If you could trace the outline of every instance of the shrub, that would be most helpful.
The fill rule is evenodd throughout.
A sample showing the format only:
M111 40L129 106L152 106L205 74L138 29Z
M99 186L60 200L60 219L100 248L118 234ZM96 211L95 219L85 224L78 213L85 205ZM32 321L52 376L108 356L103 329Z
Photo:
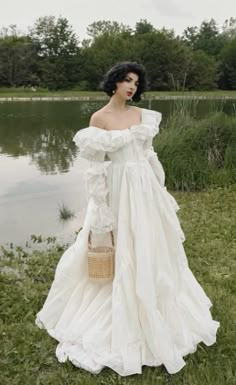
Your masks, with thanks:
M166 173L166 186L171 189L192 191L205 189L209 186L221 186L230 184L236 182L236 122L235 117L229 116L221 112L213 112L206 118L198 120L190 115L187 111L182 114L176 110L165 122L160 133L156 138L154 142L154 146L159 158L162 163Z

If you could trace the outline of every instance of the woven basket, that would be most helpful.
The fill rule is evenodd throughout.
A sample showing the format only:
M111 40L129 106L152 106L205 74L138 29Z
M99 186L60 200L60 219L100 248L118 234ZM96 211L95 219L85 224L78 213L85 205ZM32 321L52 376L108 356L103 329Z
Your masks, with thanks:
M114 276L114 256L115 252L113 231L110 231L112 243L112 247L104 246L92 247L91 242L91 237L92 233L90 230L88 240L88 273L90 280L98 282L106 282L112 280Z

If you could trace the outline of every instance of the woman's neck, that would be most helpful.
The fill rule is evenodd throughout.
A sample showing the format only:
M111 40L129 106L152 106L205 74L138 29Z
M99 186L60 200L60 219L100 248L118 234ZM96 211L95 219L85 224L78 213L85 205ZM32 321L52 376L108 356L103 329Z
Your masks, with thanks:
M116 95L113 95L108 103L107 102L107 107L111 108L112 110L121 111L125 111L129 109L129 107L126 103L126 100L118 98Z

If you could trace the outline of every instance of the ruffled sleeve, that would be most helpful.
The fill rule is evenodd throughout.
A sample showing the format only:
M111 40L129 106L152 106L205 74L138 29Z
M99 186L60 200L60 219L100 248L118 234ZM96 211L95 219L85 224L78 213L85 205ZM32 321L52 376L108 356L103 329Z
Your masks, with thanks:
M153 129L153 133L147 139L144 145L144 151L145 155L149 162L155 175L157 180L166 192L168 198L174 210L177 212L180 208L177 202L173 196L167 191L165 184L165 173L162 165L158 158L157 154L154 150L153 144L153 137L159 133L159 126L162 118L162 114L160 112L149 110L148 109L145 117L145 121L150 120L148 122ZM183 240L185 235L181 235Z
M158 157L155 151L154 150L153 146L150 146L146 153L146 156L151 166L156 177L161 185L162 186L164 187L165 183L165 173L162 165L158 158Z
M157 154L154 150L152 143L153 143L153 137L151 136L149 137L148 137L144 145L144 151L145 155L149 162L158 181L161 185L163 188L165 184L165 173L162 165L158 158ZM153 127L155 135L159 133L159 126L162 118L162 114L159 112L150 110L148 114L147 115L148 123Z
M98 233L108 232L116 227L116 220L112 211L108 203L109 193L107 183L107 176L108 168L112 161L105 161L105 152L103 144L103 133L98 130L93 130L89 127L79 130L72 139L79 148L79 156L88 160L88 166L83 176L84 178L87 202L92 204L91 229L93 232Z

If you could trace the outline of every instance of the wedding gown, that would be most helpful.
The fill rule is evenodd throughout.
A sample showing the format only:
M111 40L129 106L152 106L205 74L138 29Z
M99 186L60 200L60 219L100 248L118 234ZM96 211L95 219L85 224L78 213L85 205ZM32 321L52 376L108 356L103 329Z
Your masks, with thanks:
M169 373L176 373L185 365L184 356L195 351L199 341L211 346L216 340L216 334L219 322L212 320L210 310L211 302L189 268L183 245L185 238L176 213L179 207L173 196L165 188L165 173L152 146L152 140L159 131L161 113L152 110L142 109L142 119L141 123L122 130L107 131L97 127L89 126L78 131L73 140L79 148L79 156L90 161L86 176L87 206L82 230L78 234L76 240L64 253L58 263L50 290L43 306L36 316L35 323L40 328L45 328L49 334L59 342L56 348L56 355L59 362L65 362L68 358L75 366L83 368L93 373L98 373L106 366L111 368L122 376L142 373L142 365L157 366L163 364ZM113 230L115 245L115 275L113 281L101 284L89 280L87 273L88 236L92 229L92 244L98 245L103 236L102 245L111 243L109 230Z

